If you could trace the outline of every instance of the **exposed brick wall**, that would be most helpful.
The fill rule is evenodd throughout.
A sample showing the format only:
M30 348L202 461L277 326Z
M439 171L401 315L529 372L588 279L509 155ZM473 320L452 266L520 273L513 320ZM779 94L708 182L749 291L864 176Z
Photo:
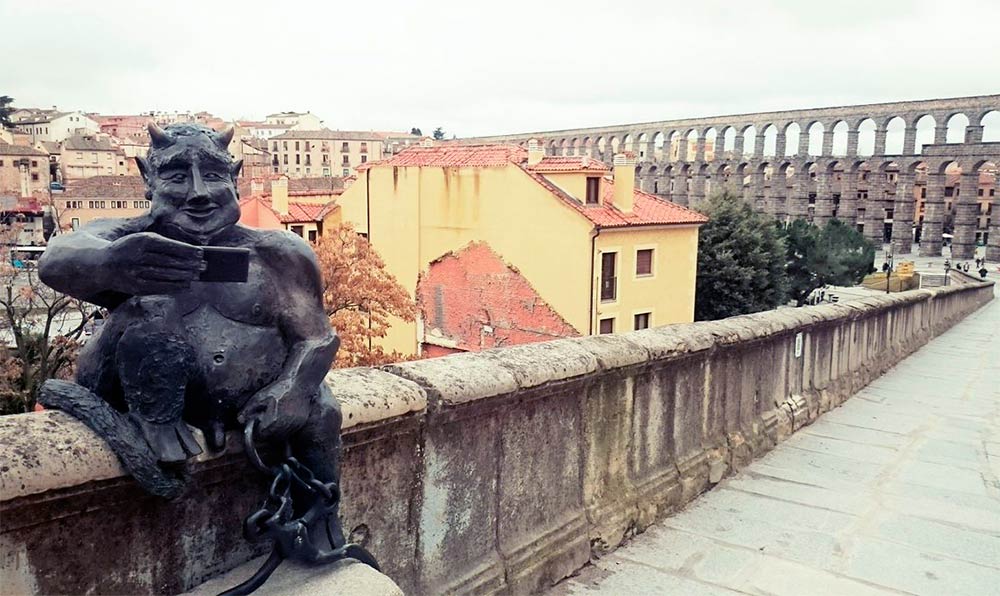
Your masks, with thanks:
M417 301L422 313L426 335L442 337L461 351L476 351L496 347L545 341L560 337L575 337L581 334L542 299L526 278L506 263L486 243L471 243L466 247L438 258L420 278L417 287ZM431 350L434 356L455 351Z

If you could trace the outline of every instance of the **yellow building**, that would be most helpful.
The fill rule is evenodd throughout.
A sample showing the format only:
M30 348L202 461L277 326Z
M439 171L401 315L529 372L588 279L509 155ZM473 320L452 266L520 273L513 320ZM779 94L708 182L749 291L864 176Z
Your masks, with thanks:
M343 218L368 236L395 277L415 296L420 278L445 255L457 253L473 243L484 243L518 276L526 280L537 294L536 302L552 310L578 334L608 333L693 320L698 228L707 219L702 215L634 188L635 160L631 154L616 155L614 174L604 164L588 157L545 157L539 143L532 141L527 149L511 145L469 145L447 144L411 147L386 160L359 168L358 179L339 198ZM412 355L427 345L449 345L433 337L425 319L409 324L397 320L382 346ZM481 334L496 334L496 326L491 321L481 322ZM421 304L423 312L444 306Z

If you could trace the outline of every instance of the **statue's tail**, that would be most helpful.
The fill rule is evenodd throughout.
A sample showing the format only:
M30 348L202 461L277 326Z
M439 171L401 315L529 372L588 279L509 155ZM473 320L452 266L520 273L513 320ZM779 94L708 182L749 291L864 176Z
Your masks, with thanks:
M183 492L186 486L186 478L181 467L169 468L159 465L157 458L137 426L129 417L113 408L109 403L86 388L73 382L47 379L40 389L37 401L46 407L65 411L84 423L107 443L125 468L146 491L167 498L175 498Z

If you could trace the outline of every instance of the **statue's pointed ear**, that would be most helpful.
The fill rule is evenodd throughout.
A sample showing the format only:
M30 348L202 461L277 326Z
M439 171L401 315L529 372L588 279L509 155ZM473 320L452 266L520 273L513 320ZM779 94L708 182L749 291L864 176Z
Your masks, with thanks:
M235 161L232 165L230 169L232 178L235 182L239 175L242 168L243 162L242 158L239 160Z
M144 182L148 183L149 169L149 164L147 158L140 156L136 156L135 159L139 172Z

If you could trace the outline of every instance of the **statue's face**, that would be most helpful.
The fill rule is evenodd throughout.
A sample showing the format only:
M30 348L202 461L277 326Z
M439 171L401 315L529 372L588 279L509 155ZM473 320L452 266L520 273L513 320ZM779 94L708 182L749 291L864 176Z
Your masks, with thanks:
M238 166L217 146L212 138L205 134L179 136L170 146L157 150L155 162L146 174L146 181L151 197L151 214L166 235L189 241L204 243L210 238L232 226L239 220L240 211L235 184Z

